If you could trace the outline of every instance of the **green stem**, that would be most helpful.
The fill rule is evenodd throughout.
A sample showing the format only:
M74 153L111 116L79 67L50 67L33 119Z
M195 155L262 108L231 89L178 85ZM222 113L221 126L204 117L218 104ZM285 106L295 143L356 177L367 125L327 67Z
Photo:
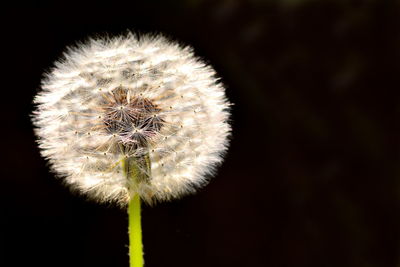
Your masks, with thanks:
M144 263L143 256L142 233L141 226L141 206L139 193L135 192L139 183L148 181L150 176L150 160L148 154L140 157L127 157L123 159L122 164L122 168L129 182L131 189L130 193L131 197L129 202L128 209L129 227L128 225L129 237L129 245L130 267L143 267Z
M135 194L131 199L129 203L128 211L129 219L129 243L130 267L143 267L143 251L142 240L141 221L140 198L138 194Z

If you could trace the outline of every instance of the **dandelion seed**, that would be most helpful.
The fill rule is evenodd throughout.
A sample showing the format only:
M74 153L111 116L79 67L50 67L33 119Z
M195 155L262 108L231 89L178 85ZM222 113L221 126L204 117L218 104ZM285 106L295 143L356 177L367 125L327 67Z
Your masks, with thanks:
M206 184L227 149L230 127L228 123L230 105L225 96L224 90L213 69L193 55L191 48L175 44L160 36L143 36L139 37L129 34L123 37L108 39L93 39L84 44L69 49L64 56L46 76L42 84L42 91L35 97L36 109L33 114L34 125L42 155L49 160L53 170L71 186L101 202L116 202L123 205L128 203L130 198L138 196L147 203L169 200L193 192L198 188ZM137 169L132 169L142 174L143 179L132 181L126 177L127 166L133 166Z

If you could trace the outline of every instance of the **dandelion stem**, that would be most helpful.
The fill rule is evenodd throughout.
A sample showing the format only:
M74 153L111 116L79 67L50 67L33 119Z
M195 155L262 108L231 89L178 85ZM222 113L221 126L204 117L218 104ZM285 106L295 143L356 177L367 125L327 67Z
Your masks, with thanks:
M135 194L131 199L129 203L128 211L129 219L129 247L130 263L130 267L143 267L143 251L142 238L141 221L141 217L140 198L138 194Z
M143 267L144 263L143 256L142 233L141 226L141 208L140 197L137 193L132 190L130 199L128 207L128 212L129 224L128 228L129 238L129 245L130 267ZM150 166L150 161L148 155L140 157L126 157L122 162L122 167L126 176L130 183L132 188L130 189L136 189L139 182L144 182L149 178Z

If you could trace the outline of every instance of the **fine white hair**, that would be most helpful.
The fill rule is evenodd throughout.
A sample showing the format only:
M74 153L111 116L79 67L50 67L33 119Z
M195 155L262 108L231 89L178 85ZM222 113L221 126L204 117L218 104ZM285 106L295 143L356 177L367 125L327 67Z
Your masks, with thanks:
M226 99L224 88L213 69L193 54L191 47L177 44L160 35L145 35L137 36L130 33L119 37L89 39L85 42L68 49L42 81L42 89L34 99L36 107L32 117L42 155L47 158L54 172L73 188L101 202L116 202L124 206L134 194L138 194L145 202L150 203L173 199L194 191L205 184L226 151L231 128L228 123L230 103ZM124 173L121 161L126 156L133 157L145 154L151 163L149 179L133 187ZM121 150L121 146L130 148Z

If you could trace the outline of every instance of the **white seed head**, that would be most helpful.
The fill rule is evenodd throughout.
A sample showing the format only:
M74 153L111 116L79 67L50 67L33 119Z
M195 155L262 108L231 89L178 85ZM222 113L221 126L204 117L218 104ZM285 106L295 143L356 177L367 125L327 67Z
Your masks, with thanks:
M86 42L68 50L42 82L42 89L34 99L37 107L33 114L33 121L42 155L48 159L54 172L75 189L99 201L106 202L116 202L123 205L135 194L139 194L143 200L149 203L176 198L194 191L205 184L226 151L230 132L229 119L229 103L226 99L223 86L219 83L214 70L194 55L191 48L178 45L161 36L136 36L129 34L117 38L91 39ZM123 161L128 158L148 159L150 166L146 171L148 179L133 183L125 174Z

